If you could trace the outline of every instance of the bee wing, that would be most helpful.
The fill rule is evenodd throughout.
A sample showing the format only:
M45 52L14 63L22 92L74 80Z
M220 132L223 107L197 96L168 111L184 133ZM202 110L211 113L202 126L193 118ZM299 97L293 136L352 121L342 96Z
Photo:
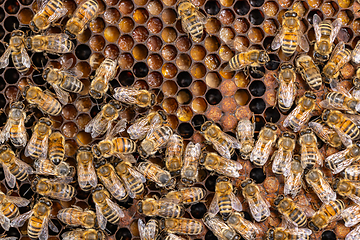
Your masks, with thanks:
M47 215L43 220L41 227L41 231L39 236L39 240L47 240L48 238L48 234L49 222L49 218Z
M223 166L224 165L221 169L216 169L222 174L231 177L239 177L240 175L238 171L242 169L243 168L240 162L235 161L233 160L227 159L227 161L223 162Z
M59 86L55 84L51 84L51 85L53 88L60 102L65 105L67 104L70 96L69 93L60 88Z
M78 169L79 167L78 174L78 179L79 185L82 189L86 188L87 183L89 183L92 187L96 187L96 186L98 183L98 181L95 169L93 164L88 164L88 168L86 169L85 169L83 164L78 164ZM82 171L90 175L86 177L84 177L82 176Z
M284 189L284 194L287 195L292 195L292 197L295 197L300 190L301 189L302 179L302 174L296 174L298 175L290 174L286 177Z
M281 28L279 32L277 34L273 40L271 44L271 48L274 50L279 49L283 42L284 33L283 35L283 28Z
M339 51L343 50L345 47L345 43L342 41L340 41L336 46L331 55L330 60L334 58L333 57L337 55Z
M146 178L142 175L144 174L142 174L131 167L129 168L128 169L130 173L133 177L138 179L142 182L144 183L146 182Z
M121 198L126 196L126 193L124 185L116 174L116 173L113 172L111 175L110 179L106 177L101 179L103 183L103 184L109 191L110 192L115 194L119 197L121 197ZM117 199L120 200L122 199Z
M101 119L101 112L100 112L86 125L85 130L85 132L90 133L91 133L92 138L96 138L99 134L94 131L94 126L98 124L99 124L99 123Z
M14 188L15 186L16 181L16 177L9 171L8 167L4 164L2 164L5 177L6 182L7 182L10 187L10 188Z
M332 29L330 37L330 43L333 43L340 30L342 25L342 21L338 18L332 23Z
M97 205L99 204L95 204L96 206L95 205L96 210L96 214L98 222L99 228L103 230L107 227L106 226L107 221L102 212L99 206Z
M300 48L304 50L306 52L308 52L310 47L309 46L308 40L307 39L305 35L301 32L300 32L298 37L298 41Z
M284 106L287 107L291 107L294 101L296 93L295 87L296 87L294 83L290 82L292 83L287 84L283 84L281 87L283 88L282 95L283 93L283 98L282 98Z
M48 221L48 225L49 227L52 231L57 233L58 231L59 233L59 230L53 222L49 219Z
M145 240L148 239L146 234L145 231L145 226L144 222L140 219L138 221L138 227L140 238L141 240Z
M218 193L215 193L211 203L209 207L209 210L208 211L213 214L216 215L219 211L219 204L218 206L219 197Z
M108 198L106 200L111 209L113 210L117 213L120 218L123 218L125 215L122 209L115 203Z
M343 144L347 147L351 145L352 145L353 142L351 138L337 127L334 127L334 129L340 138Z
M12 121L8 120L5 125L1 132L0 133L0 142L1 144L8 140L10 136L11 122Z
M242 212L242 205L240 201L233 192L230 195L231 205L233 209L240 212L241 210Z
M65 7L60 8L56 9L56 10L53 14L49 16L49 21L51 22L55 22L65 15L68 11Z
M204 24L207 22L207 18L206 15L205 15L201 12L198 10L196 10L196 14L195 14L197 19L199 19L197 20Z
M11 196L6 196L6 199L10 202L14 203L16 206L20 207L24 207L30 204L30 201L27 199L21 197Z
M300 111L300 105L297 105L294 109L286 118L283 123L284 128L285 127L288 127L289 125L290 120L294 118Z
M27 142L27 137L26 133L25 124L24 118L21 118L18 125L18 131L19 129L17 139L19 145L23 147L25 147Z
M313 17L313 22L314 30L316 37L316 41L319 42L321 38L321 33L319 25L321 23L321 19L316 13Z
M334 174L336 174L342 171L346 166L350 165L354 158L352 158L346 159L346 155L349 153L349 149L345 149L345 150L335 153L327 157L325 161L329 163L333 163L331 164L337 167L331 172Z
M33 171L32 167L23 161L18 158L15 158L15 161L19 168L23 169L29 174L33 174L34 171Z
M10 224L11 226L10 219L4 215L3 211L0 211L0 223L3 228L7 231L10 229Z
M255 203L253 198L247 198L249 206L254 219L258 222L262 219L263 216L265 216L269 217L270 215L270 211L268 205L260 195L261 194L258 194L257 199L258 200L257 203Z
M137 161L133 155L131 154L127 154L115 153L116 156L122 160L129 163L133 163L132 164L137 162Z
M22 63L26 68L30 68L31 64L30 58L26 50L24 49L26 48L22 48L21 51L21 55Z
M32 210L29 211L25 213L20 215L12 220L11 223L11 227L20 227L24 225L25 221L31 217L34 212L33 208Z
M11 53L11 47L10 49L9 46L0 58L0 68L4 68L8 66L9 62L9 58Z
M118 134L122 132L126 129L127 120L126 119L123 119L119 120L116 124L111 130L107 132L106 138L112 138Z
M211 138L210 141L214 146L214 147L219 154L224 157L228 159L232 158L231 157L230 149L218 142L218 141Z

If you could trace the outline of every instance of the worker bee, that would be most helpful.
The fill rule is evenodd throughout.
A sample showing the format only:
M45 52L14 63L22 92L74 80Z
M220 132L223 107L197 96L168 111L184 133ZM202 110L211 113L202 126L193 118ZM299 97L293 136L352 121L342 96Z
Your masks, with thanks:
M355 114L360 113L360 101L344 93L334 91L332 92L327 93L324 100L320 102L321 106L328 109L342 110L347 112L351 114Z
M344 144L346 146L348 146L352 144L352 140L358 139L360 136L360 131L355 123L349 118L339 111L335 110L330 110L326 109L322 114L322 119L327 125L335 130L338 134L341 140Z
M209 212L215 215L219 212L224 220L226 221L230 215L233 211L233 210L238 211L242 211L242 206L240 201L236 196L233 191L233 186L230 180L226 177L218 177L216 181L215 190L215 194L211 203L209 207Z
M302 77L307 83L312 90L316 91L320 90L320 89L322 85L322 77L319 69L317 65L316 65L311 57L305 54L302 54L296 58L296 64L297 70L301 75Z
M293 133L286 131L288 132L284 132L278 141L277 146L278 144L278 150L276 150L272 156L272 162L273 160L272 169L273 173L278 174L283 174L290 166L291 161L292 159L292 155L296 145L296 135Z
M131 105L136 105L143 108L149 107L153 106L156 102L156 98L155 94L147 90L141 89L136 89L133 87L118 87L114 89L114 93L113 97L119 101L126 104Z
M240 149L241 147L239 141L235 138L223 132L215 123L211 121L206 121L208 122L203 123L201 127L201 132L204 136L204 138L212 144L217 152L222 156L226 158L230 159L232 154L234 153L234 148Z
M52 130L52 121L48 118L40 118L39 122L35 125L32 136L27 145L25 149L25 156L30 156L33 158L46 158L47 154L48 146L48 140Z
M200 160L200 164L204 166L207 170L211 171L215 171L216 173L230 177L234 177L236 178L240 176L239 170L243 168L241 164L241 163L226 158L221 156L216 153L212 152L208 152L210 153L204 153L202 158Z
M67 12L68 11L63 4L63 2L59 0L49 0L45 1L42 1L40 6L37 6L38 10L35 15L32 19L29 25L30 29L34 32L39 33L37 32L43 31L50 27L50 25L58 20L64 16Z
M336 194L331 187L324 177L323 172L318 169L314 168L309 171L305 176L305 178L307 182L312 188L315 193L323 203L327 204L331 201L335 201L336 199Z
M19 227L23 226L26 220L29 219L27 226L27 234L31 239L48 240L48 226L54 232L59 232L58 228L51 222L50 218L52 207L52 203L49 199L45 198L40 198L39 200L31 210L15 218L11 223L11 227Z
M360 143L356 143L349 146L344 150L333 154L327 157L325 161L326 161L326 166L331 170L333 174L337 174L343 171L343 170L354 162L358 161L360 158Z
M165 197L166 199L170 199L175 202L185 204L191 204L196 203L200 201L205 197L206 193L206 192L203 188L197 187L191 187L187 188L182 188L181 190L173 191L168 192Z
M309 221L309 226L312 230L317 232L324 228L328 226L328 224L332 222L341 218L341 212L345 209L345 205L343 201L339 199L338 199L334 201L330 201L329 203L322 205L322 206L312 217Z
M342 179L336 178L338 179L335 179L334 189L340 196L349 198L357 204L360 204L360 187L358 184L347 179Z
M62 107L58 100L54 97L52 93L48 90L42 91L39 87L31 86L26 86L24 89L23 95L26 100L31 104L35 105L42 111L52 116L55 116L59 115L62 110Z
M279 129L278 128L275 124L271 123L268 123L260 130L258 140L256 141L255 146L252 151L250 155L250 160L254 165L258 166L262 166L266 163L275 144L279 133Z
M16 147L25 147L27 142L27 136L25 126L26 116L25 109L25 105L21 102L15 102L10 104L10 109L7 120L5 125L0 133L0 143L2 144L8 140L10 139L11 143Z
M248 119L241 119L238 123L236 131L237 137L239 141L241 148L239 149L240 151L241 157L244 159L249 159L251 151L253 150L254 145L255 141L254 140L254 136L255 124Z
M55 176L61 178L65 178L71 181L75 173L75 168L67 163L63 161L59 165L55 165L53 162L48 159L40 158L39 158L34 161L34 166L36 170L36 174L48 176L50 175Z
M333 129L328 126L320 119L317 119L309 123L308 126L312 129L315 134L325 143L331 146L332 147L337 148L341 147L342 143L340 138L337 132Z
M169 138L169 139L166 146L165 159L164 158L166 168L171 174L175 175L179 175L181 171L183 163L182 159L183 149L183 140L181 136L175 133Z
M181 24L182 28L186 33L190 34L193 41L197 42L201 42L203 35L204 29L204 25L206 22L206 16L198 10L198 8L194 6L190 0L180 0L177 6L177 12L178 14L181 18Z
M213 214L209 213L205 213L205 214L202 219L204 223L210 231L214 232L213 233L218 239L223 240L238 240L241 238L238 234L234 229L229 227L221 218Z
M229 226L239 233L245 240L255 240L257 235L261 233L262 232L260 228L250 221L244 218L244 213L240 212L233 212L229 217L227 221L226 222Z
M90 96L94 98L95 99L100 99L105 95L108 90L109 86L109 82L114 78L117 72L117 61L115 61L109 58L106 58L100 65L96 70L94 78L91 83L89 91Z
M285 179L284 188L284 194L287 195L291 195L294 199L301 189L302 182L302 178L304 171L304 170L299 160L301 156L295 155L297 156L294 156L292 161L290 164L290 168L285 170L284 175Z
M75 205L74 205L70 208L65 208L58 211L57 218L64 223L72 227L94 228L96 223L96 213L90 210L84 210L81 208Z
M185 151L183 159L183 166L181 170L181 182L185 185L191 185L198 181L198 168L199 162L198 162L201 155L201 148L199 143L195 144L193 142L189 142L185 149Z
M25 34L23 31L19 30L16 30L12 31L11 36L9 41L9 45L7 45L7 48L3 54L0 58L0 69L8 66L10 54L11 54L12 60L13 63L15 67L21 74L25 74L29 69L31 65L31 61L25 47Z
M95 164L95 166L98 178L105 187L111 194L114 198L120 201L124 200L128 195L125 187L123 183L119 177L116 173L114 168L111 164L106 162L105 160L102 160Z
M278 228L271 228L267 231L266 236L266 240L310 240L310 235L311 237L312 231L311 230L306 228L301 228L287 229L280 227L276 227Z
M126 161L122 161L116 165L115 169L117 173L122 179L129 195L132 198L137 198L141 196L144 191L144 184L146 181L145 177L140 173L134 169L130 163Z
M141 173L147 178L153 181L160 187L172 188L176 183L176 182L175 178L172 178L170 173L167 171L162 169L157 165L148 161L144 162L142 162L138 165L137 170Z
M253 217L257 222L261 222L266 220L270 215L270 206L260 193L260 189L258 187L254 182L252 179L247 179L241 183L242 193L245 199L248 203L249 207Z
M228 65L222 70L227 72L240 70L245 69L246 69L246 73L248 73L250 67L255 68L255 69L264 65L271 60L270 59L270 58L266 51L264 50L253 49L249 50L244 47L240 49L241 53L238 54L231 58L228 64Z
M159 224L158 220L154 219L150 219L146 224L140 219L138 221L138 227L140 238L140 240L152 240L157 239L159 232Z
M285 13L282 17L282 26L280 30L277 34L272 42L271 47L274 51L275 50L281 47L282 51L287 55L292 55L296 50L297 46L301 46L299 47L306 52L310 51L309 50L309 45L307 40L305 36L300 29L300 16L298 16L297 12L293 10L289 10L285 12Z
M87 0L80 5L73 14L71 18L67 21L65 28L65 33L69 35L72 38L74 38L80 34L85 30L87 23L88 23L97 16L99 10L99 6L97 1L95 0Z
M96 187L98 183L98 181L93 161L94 157L89 146L80 146L78 150L76 159L77 161L77 169L78 181L79 185L82 190L87 191L91 189L92 187Z
M340 73L340 69L347 63L351 60L351 51L345 48L345 43L341 41L340 41L335 48L330 58L330 59L324 67L322 73L324 75L325 79L325 83L332 84L333 81L338 78L338 77Z
M197 235L201 233L204 229L203 225L202 224L199 220L184 218L166 218L161 220L161 223L165 231L169 233L173 233L191 235Z
M15 154L8 145L1 145L0 148L0 162L3 168L5 179L10 188L14 188L16 183L16 179L20 181L22 181L26 180L29 174L33 174L33 169L27 164L15 156Z
M322 156L318 148L317 143L317 139L314 133L311 128L306 128L299 132L301 133L300 134L299 143L301 147L300 154L301 152L301 163L303 168L305 169L309 169L313 167L317 164L321 166L322 166Z
M345 227L352 227L358 223L360 222L360 205L356 204L344 209L341 213L341 217L344 221L345 223Z
M31 186L34 191L41 195L62 201L71 201L74 197L76 195L76 191L74 187L66 182L58 179L36 178L32 181L32 182Z
M289 111L294 103L297 92L297 88L295 80L296 80L296 74L295 69L293 65L289 63L283 63L280 67L280 71L278 75L278 78L274 75L277 80L279 84L279 88L277 90L277 98L279 110L284 113Z
M65 34L61 33L57 34L52 34L36 35L28 37L25 40L25 45L27 49L36 52L44 52L52 54L62 54L71 52L74 48L74 44L73 42L69 40L69 36Z
M111 100L110 102L104 105L99 113L87 124L85 128L85 132L91 133L91 138L95 138L103 134L108 131L111 127L113 122L119 117L119 113L122 108L120 104L116 101L115 100Z
M289 127L295 132L296 132L300 131L303 126L308 122L311 116L312 111L315 109L316 103L316 96L313 92L309 91L307 91L300 99L297 106L291 112L286 118L283 123L284 128L285 127Z
M146 158L150 155L152 155L156 153L160 148L166 145L173 133L173 131L171 127L167 125L162 125L164 126L158 126L160 127L154 129L150 129L146 137L141 143L138 149L139 154L144 158Z
M110 199L110 194L109 192L105 190L103 186L99 184L97 187L92 190L92 197L93 201L95 204L96 212L96 216L98 221L98 225L100 229L104 230L106 226L106 223L109 222L113 224L117 224L121 218L123 218L125 215L122 209L115 203Z
M145 116L136 120L135 121L127 130L127 132L132 140L140 140L144 138L150 130L152 128L156 128L167 121L167 117L165 113L166 112L159 110L161 111L152 112Z
M358 41L354 49L353 49L351 57L353 62L356 64L359 64L360 62L360 41Z
M148 216L153 217L158 216L168 218L178 218L184 215L185 212L183 207L181 205L170 199L165 198L159 199L152 198L148 198L144 200L140 200L137 204L137 209L139 213Z
M355 164L347 167L342 173L343 177L351 181L360 181L360 165Z
M333 48L333 43L335 39L338 34L342 24L341 19L336 19L332 24L330 20L321 21L321 19L316 13L313 17L313 23L316 40L314 47L314 57L317 61L322 62L326 61L328 60Z
M106 239L106 235L100 230L90 229L74 229L76 230L69 231L62 234L61 236L63 240L73 240L77 239L86 240L104 240Z
M49 159L53 164L57 165L61 163L64 159L65 151L65 139L63 135L59 132L54 132L49 136L48 145L48 151Z

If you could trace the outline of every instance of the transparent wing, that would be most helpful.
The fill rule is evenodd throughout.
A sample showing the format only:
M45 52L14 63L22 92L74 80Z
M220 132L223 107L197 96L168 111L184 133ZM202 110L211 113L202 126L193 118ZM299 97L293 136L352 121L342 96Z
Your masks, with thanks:
M270 216L270 212L269 208L267 204L264 200L260 195L261 194L257 194L258 196L256 197L257 203L255 203L254 198L248 198L248 201L250 209L254 219L258 222L263 218L265 217L269 217Z
M207 18L206 15L205 15L201 12L198 10L196 10L196 16L198 21L204 24L207 22Z
M49 224L48 225L50 229L54 232L57 232L55 233L59 232L59 230L51 220L49 218Z
M57 9L56 10L50 17L49 15L49 21L51 22L55 22L65 15L68 11L65 7Z
M111 208L117 213L120 218L123 218L125 215L121 208L115 203L113 202L108 198L106 200L108 204L110 207Z
M333 43L340 30L342 25L342 22L338 17L332 24L333 29L332 29L330 37L330 43Z
M16 158L14 159L16 164L17 164L20 169L24 169L28 174L33 174L34 172L31 166L26 163L18 158Z
M301 32L300 32L298 41L299 43L300 48L304 50L306 52L310 51L309 50L309 44L305 35Z
M152 239L156 239L157 237L157 235L159 231L158 224L153 224L151 225L146 227L145 234L146 232L147 239L151 240Z
M11 223L11 227L19 227L23 226L26 221L26 220L30 218L34 212L34 210L32 210L30 211L20 215L12 220Z
M24 122L24 118L21 118L18 125L18 134L17 139L18 145L23 146L21 147L25 147L27 142L27 138L25 126ZM1 136L0 138L1 139ZM1 143L1 140L0 141Z
M289 126L290 120L293 120L291 119L295 118L296 115L300 113L300 110L301 106L299 105L297 105L293 111L287 116L283 123L284 128L285 127L288 127Z
M350 150L348 148L344 150L333 154L329 156L326 158L326 162L337 167L334 169L332 169L332 173L335 174L339 173L340 172L346 167L351 164L352 161L356 159L354 158L346 158Z
M233 209L240 212L241 210L242 212L242 205L240 201L236 196L234 193L231 193L230 195L231 205Z
M48 238L48 232L49 222L49 218L47 215L43 220L43 222L41 226L41 231L39 236L39 240L47 240Z
M231 157L230 149L225 145L221 143L217 140L212 138L210 138L210 142L214 145L215 150L222 156L228 159L232 158Z
M8 66L9 62L9 58L11 53L11 48L8 47L4 53L0 58L0 68L4 68Z
M126 162L134 164L133 163L135 164L137 161L133 155L131 154L122 154L117 152L117 153L114 154L120 159Z
M16 183L16 177L9 171L8 167L4 164L2 164L5 177L6 182L7 182L10 187L10 188L14 188Z
M338 52L343 50L345 47L345 43L342 41L338 43L333 51L330 59L333 59L334 57L334 56L338 55Z
M98 125L99 124L102 117L102 113L100 112L86 125L85 130L85 132L90 133L91 133L92 138L95 138L100 135L94 130L95 125Z
M70 97L69 93L60 88L59 86L55 84L51 84L51 85L53 88L60 102L65 105L68 104L69 98Z
M4 238L0 238L0 240L17 240L17 237L6 237Z
M42 152L40 156L41 158L45 158L47 157L48 147L48 143L49 135L46 135L43 139L41 143L42 148Z
M138 179L142 182L145 183L146 181L146 179L142 174L131 167L128 168L128 169L130 173L134 178Z
M353 144L353 142L351 138L337 127L332 128L334 129L340 138L343 144L347 147Z
M10 137L10 133L11 125L12 125L10 120L8 120L5 125L1 132L0 133L0 142L1 144L8 140Z
M321 38L321 33L319 25L321 23L321 19L316 13L313 17L313 22L314 30L316 37L316 41L319 42Z
M96 214L98 222L99 228L103 230L107 227L106 226L107 221L102 212L100 208L97 204L95 204L96 206L95 205L96 210Z
M219 207L218 203L219 199L218 193L215 193L211 203L209 207L209 210L208 211L213 214L216 215L219 211Z
M21 51L22 63L26 68L30 68L31 64L30 58L28 54L25 49L26 48L22 48Z
M126 196L126 191L124 185L116 174L116 173L112 171L110 177L104 177L100 178L103 183L103 184L113 195L115 197L114 195L116 195L118 200L123 200L118 198L122 198Z
M6 196L6 199L10 202L15 204L16 206L20 207L24 207L30 204L30 201L27 199L20 197L10 196Z
M145 236L145 226L144 222L140 219L138 221L138 227L140 238L142 240L147 240Z
M126 119L123 119L119 120L113 128L109 131L108 132L106 136L106 138L112 138L116 136L118 134L122 132L126 129L127 120Z
M221 168L217 168L216 171L226 176L233 177L239 177L240 175L238 171L242 169L243 168L240 162L239 162L232 160L223 158L222 160L222 164Z
M271 44L271 48L274 50L277 50L282 45L283 41L284 34L283 33L283 28L281 28L279 32L277 34L273 40Z
M3 211L0 211L0 223L4 230L5 229L7 232L10 228L10 224L11 226L9 218L4 215Z

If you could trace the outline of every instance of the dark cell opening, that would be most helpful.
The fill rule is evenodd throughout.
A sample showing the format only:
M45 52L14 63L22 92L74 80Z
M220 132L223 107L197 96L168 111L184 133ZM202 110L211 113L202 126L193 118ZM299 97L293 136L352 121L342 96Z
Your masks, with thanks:
M263 5L264 4L264 0L250 0L250 4L254 7L259 7Z
M262 168L253 168L250 172L250 178L254 180L255 182L255 183L259 184L265 181L266 177L265 173L264 173Z
M3 9L4 8L0 8L0 21L2 22L3 21L5 17L5 13Z
M1 25L0 27L0 39L2 39L4 37L5 33L5 31L3 27Z
M218 104L222 100L222 96L220 91L217 89L210 89L206 94L206 96L205 94L206 99L210 105L214 105Z
M89 191L86 192L84 191L79 187L77 189L77 193L76 197L79 199L83 199L83 200L87 198L89 195Z
M75 55L81 60L85 60L89 58L91 54L91 50L90 49L87 45L83 44L80 45L79 44L75 51Z
M270 122L275 123L280 119L280 115L279 111L276 108L270 107L267 110L266 108L265 114L265 118L267 122Z
M16 14L19 10L20 6L18 2L16 1L6 1L5 4L5 9L8 14Z
M249 87L249 89L252 95L256 97L262 96L265 93L266 89L266 88L263 82L261 81L253 81Z
M32 73L34 74L32 74L34 83L38 84L36 85L41 85L45 84L45 81L42 76L42 71L40 68L40 72L36 70Z
M191 75L187 72L180 72L177 76L177 82L180 87L186 87L190 86L191 82L192 84L192 79Z
M261 67L253 67L255 68L251 67L250 70L250 75L254 78L260 78L264 77L265 73L265 69L262 65Z
M250 12L249 17L250 22L255 25L259 25L263 22L264 18L264 14L262 13L263 12L257 9L254 9L254 10Z
M6 84L3 78L1 76L0 79L0 91L1 91L5 88Z
M180 135L184 138L189 138L193 135L194 131L192 127L189 123L181 123L178 127L178 131Z
M260 131L261 129L265 124L265 120L260 116L256 116L255 119L255 131Z
M246 1L237 1L234 6L234 9L237 14L242 16L247 14L249 12L250 8L250 6L248 2Z
M91 118L94 118L98 113L99 111L100 113L101 108L99 106L96 106L92 107L92 108L90 112Z
M119 76L119 80L121 84L121 85L126 86L131 86L134 82L134 77L131 71L124 71L122 72L121 72Z
M214 15L218 14L218 13L220 10L220 6L218 2L216 1L207 1L205 5L205 9L206 13L210 15Z
M14 30L19 28L19 22L16 17L10 16L11 17L7 17L4 22L4 26L5 28L8 32L12 32Z
M268 52L273 51L275 51L271 49L271 44L274 38L274 37L269 36L265 38L263 42L263 46L265 50L266 49Z
M273 55L275 54L270 54L269 56L271 60L267 63L266 64L266 68L270 70L275 70L279 67L280 63L280 61L278 57L279 56Z
M141 78L146 77L149 71L148 67L147 66L144 62L139 62L135 64L133 68L133 71L136 77Z
M204 115L195 115L192 119L191 121L192 125L196 130L200 130L201 126L207 119Z
M326 230L328 231L324 231L322 234L322 238L320 239L325 240L336 240L337 238L336 239L336 234L332 231L330 230Z
M44 55L43 53L34 53L32 57L33 64L38 68L44 68L46 65L48 60L47 59Z
M250 102L249 106L250 110L256 114L261 114L265 109L266 105L263 99L262 99L256 98L258 99L255 99L251 102Z
M215 190L215 188L217 177L216 175L210 175L207 179L205 183L205 187L210 191L214 192Z
M307 19L312 26L313 22L313 17L316 13L321 19L323 19L323 15L321 11L317 10L313 10L311 11L310 11L307 17Z
M34 193L31 188L31 185L29 184L23 184L20 188L19 192L20 196L27 199L31 199L34 194ZM3 172L2 168L1 167L1 172ZM2 179L1 177L0 175L0 179Z
M121 228L116 234L116 239L129 240L131 240L132 236L130 231L126 228Z
M19 233L18 229L10 227L12 228L8 229L10 230L6 232L6 237L15 237L20 238L20 231ZM1 234L3 233L3 229L1 229Z
M115 234L118 228L118 225L110 224L112 223L107 222L105 231L107 231L105 232L109 234L107 235L111 235ZM123 239L125 240L125 238L120 238L118 239Z
M29 5L34 1L32 0L20 0L20 3L23 5Z
M113 88L120 87L121 86L117 80L115 79L111 81L110 80L110 84Z
M218 240L218 238L211 232L213 231L207 231L206 235L205 236L205 240Z
M191 206L191 214L194 218L199 219L201 219L207 211L207 210L206 206L202 203L198 203Z
M12 84L16 83L19 79L19 74L17 70L13 68L9 69L6 69L4 76L6 81L10 84Z

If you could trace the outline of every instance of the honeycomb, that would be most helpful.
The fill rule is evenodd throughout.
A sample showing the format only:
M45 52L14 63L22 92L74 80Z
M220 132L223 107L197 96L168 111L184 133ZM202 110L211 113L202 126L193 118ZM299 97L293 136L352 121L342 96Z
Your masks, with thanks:
M96 143L100 139L92 139L90 135L84 131L85 126L99 111L104 100L96 101L88 96L90 78L104 58L118 59L119 69L116 78L110 82L112 87L131 86L154 91L158 97L154 110L162 109L167 113L171 127L181 135L185 141L203 142L204 138L199 132L199 128L206 119L211 119L220 125L224 131L234 136L238 119L255 115L256 135L266 122L281 123L285 116L274 107L277 83L273 76L278 69L281 62L293 62L297 54L290 57L285 56L281 50L272 51L270 45L281 24L280 20L285 11L298 3L292 0L192 0L208 18L204 40L199 43L192 42L182 28L176 12L176 0L98 0L102 12L74 42L76 46L72 52L61 56L39 53L29 53L34 66L26 76L20 75L11 62L7 68L0 70L0 106L8 112L10 102L14 101L19 95L18 85L29 79L44 89L50 87L41 77L43 67L47 64L58 66L69 59L73 60L72 67L81 72L85 90L80 94L71 94L72 100L63 109L60 116L51 117L54 121L54 131L60 131L66 138L66 161L75 167L75 154L79 146ZM312 18L315 13L324 19L342 19L343 25L335 42L344 41L351 50L360 38L360 20L358 12L360 6L356 1L303 0L296 8L304 15L300 26L311 42L315 40ZM15 29L29 30L28 25L38 7L35 0L0 0L0 56L6 51L4 43L9 41L11 32ZM242 72L223 72L223 67L235 53L238 44L269 51L271 61L259 69L261 73L250 70L249 78ZM283 191L283 178L273 174L268 166L263 169L253 167L249 162L236 157L244 166L241 178L236 180L236 186L247 177L253 178L265 192L267 200L272 204L276 196ZM118 204L127 209L127 216L116 226L108 223L107 228L108 239L139 239L136 219L144 217L136 213L136 200L129 199ZM208 207L213 196L217 176L201 169L201 181L195 185L202 186L207 190L206 201L187 207L185 217L201 219ZM53 201L53 221L60 230L59 235L50 230L50 239L60 239L60 235L70 229L54 217L60 209L74 205L84 208L94 208L94 204L88 193L83 192L77 185L77 196L70 202ZM343 239L351 229L344 227L343 221L331 223L325 230L312 235L312 239ZM30 199L36 199L36 194L29 189L29 182L23 182L13 190L5 183L3 170L0 169L1 190ZM271 217L259 225L264 232L271 226L276 226L282 221L277 211L271 208ZM145 114L148 109L127 108L120 116L130 122L141 114ZM310 200L314 209L320 208L321 203L313 193L302 190L300 196ZM20 229L12 228L5 234L26 240L26 225ZM38 110L34 108L34 114L26 125L29 136L33 124L44 115ZM80 0L63 0L68 11L71 15L80 3ZM146 188L147 195L162 195L167 191L158 189L150 182ZM69 18L65 17L56 25L47 30L47 33L59 33ZM354 74L354 66L348 64L342 71L342 76L348 80ZM205 231L201 235L190 238L210 240L217 239L210 231ZM300 84L300 96L307 88L299 75L297 80ZM250 212L239 190L237 194L242 201L245 212ZM161 164L161 154L157 154L150 160ZM330 171L324 167L323 171L330 180L333 176ZM1 128L6 120L6 114L0 114ZM21 158L28 163L33 162L20 151ZM29 206L20 208L21 214L29 210ZM332 150L323 147L322 151L329 155ZM228 44L234 42L234 47ZM314 50L312 46L309 55Z

